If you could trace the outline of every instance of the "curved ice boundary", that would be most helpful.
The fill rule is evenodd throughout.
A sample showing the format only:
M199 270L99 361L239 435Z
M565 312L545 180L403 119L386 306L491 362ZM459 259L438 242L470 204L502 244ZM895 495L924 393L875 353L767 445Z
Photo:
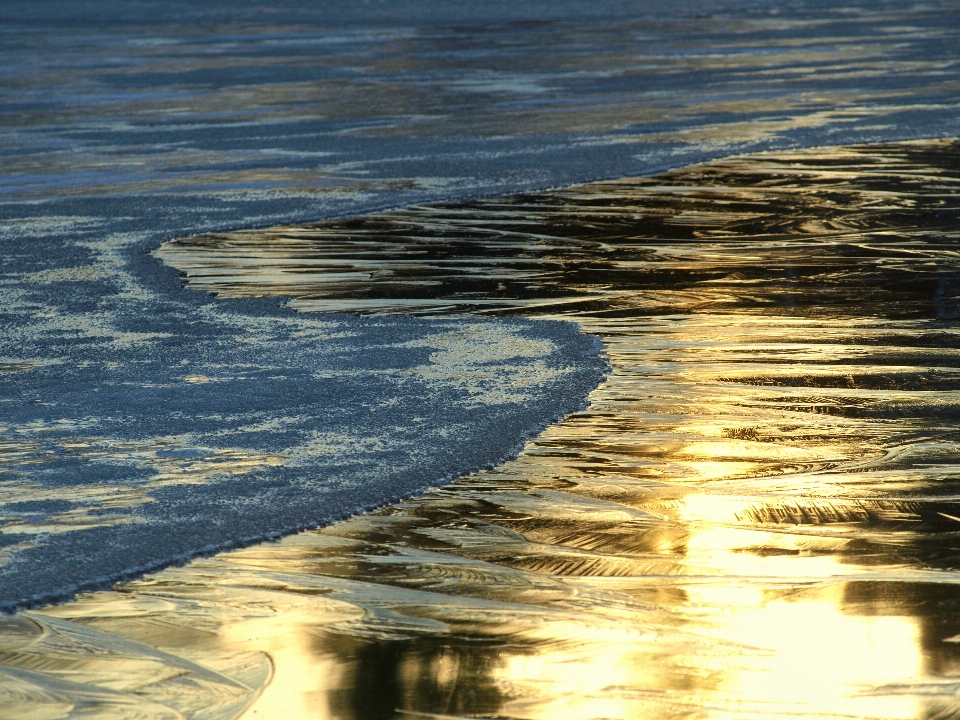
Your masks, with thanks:
M0 611L42 605L203 554L276 537L390 503L518 453L524 439L582 405L608 369L596 337L581 335L573 323L515 320L493 321L298 315L266 302L159 302L151 310L111 312L107 293L100 313L64 307L94 289L76 266L49 282L21 275L18 292L4 289L6 330L0 337L0 523ZM47 313L27 312L39 303Z

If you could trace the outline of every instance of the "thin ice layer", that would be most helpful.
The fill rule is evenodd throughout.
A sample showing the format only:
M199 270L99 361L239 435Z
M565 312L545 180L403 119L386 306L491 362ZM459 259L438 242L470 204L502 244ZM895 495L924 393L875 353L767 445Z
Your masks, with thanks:
M591 337L580 335L572 324L519 321L494 324L470 321L365 320L357 318L245 317L209 309L138 342L91 342L89 337L57 338L57 362L30 363L48 344L28 325L0 339L0 355L9 359L0 380L4 424L0 433L0 604L39 602L196 553L319 523L391 501L513 454L522 438L577 406L601 378L604 366Z
M0 309L3 463L16 468L0 540L7 596L44 592L108 572L102 558L48 548L81 537L125 566L142 562L133 549L142 540L160 558L176 549L144 536L144 512L174 523L174 541L199 548L216 529L199 514L206 504L227 513L231 537L251 533L230 494L210 495L226 482L284 497L279 488L318 481L306 457L349 467L355 454L380 453L396 468L412 431L415 462L436 462L447 475L485 442L491 462L515 445L509 410L533 415L515 425L529 430L554 412L546 397L573 404L584 386L560 374L562 356L579 362L579 339L555 356L499 356L503 371L485 379L451 374L452 346L418 347L433 326L384 321L376 328L353 321L301 325L274 303L218 303L182 289L177 278L145 253L165 240L213 231L338 216L432 200L555 186L598 177L632 175L750 149L957 134L957 9L948 1L906 6L807 1L775 8L739 0L686 3L364 3L152 2L138 0L117 4L7 0L0 8ZM380 369L399 370L422 367L401 390L424 401L397 423L341 435L336 424L363 418L362 397L390 400ZM341 513L355 509L377 485L358 469L354 488L333 502ZM543 390L543 407L492 378L509 376ZM310 369L326 368L328 394L314 398ZM364 373L341 385L340 371L358 364ZM397 359L378 366L385 336ZM476 399L480 380L499 404ZM27 566L47 580L24 584ZM36 496L20 492L27 482L46 488ZM542 340L561 330L529 330ZM298 444L314 429L320 437Z

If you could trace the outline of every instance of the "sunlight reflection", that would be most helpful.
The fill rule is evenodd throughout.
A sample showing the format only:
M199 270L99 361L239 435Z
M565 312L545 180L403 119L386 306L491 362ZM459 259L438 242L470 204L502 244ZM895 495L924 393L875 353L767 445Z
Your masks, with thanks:
M870 694L877 688L887 685L909 685L923 678L923 657L919 647L920 634L915 620L908 617L863 617L841 613L836 589L826 597L753 603L737 591L705 593L698 589L691 592L693 600L725 609L718 637L757 649L755 663L730 677L728 693L747 702L779 706L786 713L792 708L804 715L825 714L883 718L916 718L922 706L918 698L910 695Z
M497 675L516 698L503 708L511 716L537 718L651 718L671 715L667 708L697 710L697 717L743 716L770 717L796 716L916 718L924 705L915 695L891 696L876 690L885 686L909 686L925 677L917 622L909 617L864 617L842 613L840 605L840 585L808 596L783 599L762 588L710 584L687 586L689 606L717 613L698 621L697 636L690 636L686 645L677 645L675 637L658 649L656 641L640 643L637 637L625 637L613 642L586 638L577 648L510 657Z
M601 653L596 645L590 648L594 652L556 653L544 653L531 657L511 657L499 678L521 692L534 690L539 697L549 699L534 708L525 708L522 700L509 709L519 714L533 710L532 716L538 718L568 718L572 720L585 720L591 718L627 718L632 716L636 708L630 698L619 696L612 688L642 687L651 685L642 665L623 648L607 645Z
M503 717L543 720L820 717L927 718L957 716L960 681L960 594L956 593L960 505L956 484L960 439L956 426L960 362L955 319L960 317L957 182L959 144L940 142L830 149L736 158L659 176L585 185L544 194L412 208L312 226L226 233L168 242L156 254L187 274L187 283L228 296L289 294L300 309L424 313L504 312L570 319L603 338L613 370L583 410L546 429L515 459L389 508L270 544L193 563L45 613L149 644L163 637L167 649L212 664L223 654L269 653L275 676L246 717L347 719ZM150 621L123 614L127 595L194 598L193 635L169 630L186 623L184 605L150 604ZM40 652L0 662L0 671L24 662L58 679L56 665L41 666Z
M253 619L229 625L221 631L221 638L228 649L255 647L268 654L273 667L273 676L256 703L244 716L258 720L289 720L293 718L309 718L319 720L333 719L325 697L331 688L337 687L337 680L343 673L343 663L331 654L316 653L314 628L317 620L315 614L287 612L277 616Z

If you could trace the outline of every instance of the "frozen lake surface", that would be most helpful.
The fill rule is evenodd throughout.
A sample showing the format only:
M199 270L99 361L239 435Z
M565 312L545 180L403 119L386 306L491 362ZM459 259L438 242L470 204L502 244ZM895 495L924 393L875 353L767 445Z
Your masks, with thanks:
M592 340L563 323L531 320L376 318L300 314L274 299L217 299L188 288L150 252L171 238L347 215L383 208L560 186L579 181L635 175L746 151L960 135L960 18L953 2L920 5L732 2L662 3L322 3L318 4L13 2L0 7L0 361L0 489L3 513L0 606L47 601L106 579L240 541L321 522L405 495L510 455L526 435L580 404L606 371Z
M0 699L24 717L65 707L96 710L99 716L295 718L623 718L951 718L960 706L960 608L958 598L960 318L960 142L931 141L745 155L662 174L468 202L440 203L306 225L212 234L166 242L155 253L186 273L186 283L227 298L284 293L306 314L332 308L367 313L488 314L567 318L603 338L612 369L587 406L529 440L518 457L391 506L271 543L224 552L41 610L0 619Z

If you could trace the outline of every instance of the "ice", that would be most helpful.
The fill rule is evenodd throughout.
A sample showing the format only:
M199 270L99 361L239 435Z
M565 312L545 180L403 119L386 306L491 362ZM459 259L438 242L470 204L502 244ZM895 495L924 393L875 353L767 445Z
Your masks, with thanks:
M219 300L183 287L179 276L148 253L165 241L201 233L328 218L436 200L500 194L645 173L733 153L774 148L958 135L956 8L946 0L913 6L800 2L784 7L748 2L645 3L493 2L444 3L138 2L6 1L0 7L0 513L0 607L51 601L120 576L374 507L511 455L527 435L580 404L607 368L590 339L568 324L519 320L445 320L308 315L271 299Z

